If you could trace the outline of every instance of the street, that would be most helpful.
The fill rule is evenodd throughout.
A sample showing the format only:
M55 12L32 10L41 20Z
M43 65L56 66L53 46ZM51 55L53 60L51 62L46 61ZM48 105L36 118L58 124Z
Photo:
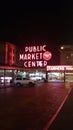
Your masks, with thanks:
M60 106L66 96L67 95L70 88L70 86L67 86L63 83L41 83L37 85L32 87L18 87L20 88L14 87L2 89L0 89L0 130L43 130L52 117L56 112Z

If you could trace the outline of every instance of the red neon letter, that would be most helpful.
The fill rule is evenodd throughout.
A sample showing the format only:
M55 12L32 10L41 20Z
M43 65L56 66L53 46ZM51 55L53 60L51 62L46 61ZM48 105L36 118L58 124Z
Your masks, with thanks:
M24 56L24 60L27 60L28 58L26 53Z
M28 61L24 62L24 67L27 67L27 62Z
M36 53L32 54L32 60L35 60L35 54Z
M27 52L28 51L28 47L25 47L25 52Z
M23 60L24 59L24 55L22 54L19 55L19 60Z
M37 52L36 55L36 60L39 60L39 57Z
M32 61L32 67L35 67L36 65L35 61Z
M45 47L47 46L45 45L43 45L43 51L46 51Z
M31 61L28 62L28 67L31 67Z
M36 46L33 46L33 52L36 52Z
M44 61L44 68L47 64L47 61Z
M29 47L29 52L32 52L32 47Z
M37 52L41 51L40 50L38 45L37 48Z
M40 53L40 59L42 59L42 55L44 54Z
M31 60L31 54L28 54L28 60Z
M42 61L37 61L37 66L38 66L42 67L43 65L42 66Z

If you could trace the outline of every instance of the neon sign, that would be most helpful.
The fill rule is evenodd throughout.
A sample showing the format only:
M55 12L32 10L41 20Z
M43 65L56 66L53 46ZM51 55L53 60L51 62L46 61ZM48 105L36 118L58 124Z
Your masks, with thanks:
M47 60L47 61L51 59L52 55L49 51L45 51L47 52L44 52L43 57L43 59Z
M60 71L61 70L62 71L67 70L71 71L69 70L73 70L73 66L67 66L61 65L63 66L47 66L47 71Z
M5 47L5 64L7 64L11 66L12 65L15 63L15 59L14 61L15 57L14 59L15 55L14 51L16 47L14 47L16 46L10 43L6 42Z
M46 45L42 45L44 46L33 46L25 47L25 52L37 52L46 51L45 47L46 49Z
M47 61L51 59L52 55L49 51L46 51L46 45L42 45L44 46L28 46L30 47L26 46L25 49L24 53L20 54L19 56L19 60L22 60L24 63L24 67L46 67L47 65Z

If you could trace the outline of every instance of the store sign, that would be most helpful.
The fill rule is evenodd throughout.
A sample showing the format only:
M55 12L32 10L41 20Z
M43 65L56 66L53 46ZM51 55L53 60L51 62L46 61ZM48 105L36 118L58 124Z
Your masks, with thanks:
M19 55L19 60L20 60L24 61L24 67L46 67L47 65L47 61L51 59L52 55L49 51L46 50L46 45L41 46L43 45L39 46L26 46L24 52L24 53Z
M67 71L73 70L73 66L67 66L61 65L63 66L47 66L47 71L59 71L62 70L60 71L69 70Z
M8 64L10 66L14 64L15 62L15 51L14 51L16 47L14 47L16 46L8 42L6 42L5 47L5 64Z

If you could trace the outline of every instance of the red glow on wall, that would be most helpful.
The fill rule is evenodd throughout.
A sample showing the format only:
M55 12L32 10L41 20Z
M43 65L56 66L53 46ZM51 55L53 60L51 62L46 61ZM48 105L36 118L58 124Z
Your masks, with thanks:
M50 60L52 56L52 54L48 51L47 51L43 53L43 59L46 60Z

